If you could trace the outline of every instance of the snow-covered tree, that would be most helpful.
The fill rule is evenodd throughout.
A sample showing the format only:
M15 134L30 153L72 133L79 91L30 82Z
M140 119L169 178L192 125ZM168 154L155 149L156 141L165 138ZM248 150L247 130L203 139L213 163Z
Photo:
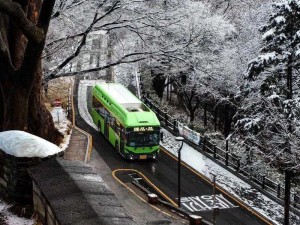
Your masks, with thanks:
M258 28L263 25L268 17L270 10L272 2L268 0L242 0L244 1L236 0L205 0L205 2L209 3L213 12L217 14L221 15L235 25L236 30L236 34L235 44L237 49L238 59L235 63L239 70L241 75L243 72L245 67L244 66L248 61L254 58L259 50L261 42L261 38L259 33Z
M147 63L155 82L160 85L161 90L157 90L158 93L162 93L166 79L174 85L190 118L190 122L194 122L195 113L204 94L209 93L216 96L221 96L223 91L227 88L233 90L236 86L236 79L237 69L234 62L236 59L236 51L233 42L235 35L235 28L222 16L213 14L206 5L200 2L192 1L179 2L175 1L178 5L173 5L173 10L169 10L172 6L170 4L164 14L173 23L165 27L159 36L161 38L152 39L152 46L160 50L161 54L153 55Z
M268 25L261 28L262 36L264 43L259 56L249 62L245 76L248 80L242 88L241 95L245 97L241 107L236 116L236 130L238 137L244 140L246 144L250 145L258 154L264 153L267 160L273 163L281 166L292 165L296 165L300 157L299 145L300 143L300 135L299 130L300 120L299 75L298 71L299 67L300 31L300 23L299 19L300 11L300 0L285 0L274 4L274 12L270 16Z
M162 30L176 19L168 20L161 14L164 6L163 1L157 1L153 2L144 0L142 1L117 0L92 1L82 0L79 5L77 1L68 1L69 5L64 4L61 8L59 3L57 8L62 10L54 17L50 29L51 35L48 41L47 48L45 52L45 56L47 64L46 68L46 80L53 79L62 76L78 75L103 70L117 65L137 62L145 59L151 55L156 54L162 54L161 49L156 49L153 45L150 47L149 39L153 39L157 38ZM91 34L95 36L92 44L86 44L87 40L90 39ZM92 59L95 54L98 62L99 63L93 64L94 59ZM99 45L96 49L94 44ZM63 19L65 15L68 19ZM98 37L94 34L98 32ZM57 65L56 68L52 65ZM76 64L81 66L75 66ZM68 27L68 29L63 28Z

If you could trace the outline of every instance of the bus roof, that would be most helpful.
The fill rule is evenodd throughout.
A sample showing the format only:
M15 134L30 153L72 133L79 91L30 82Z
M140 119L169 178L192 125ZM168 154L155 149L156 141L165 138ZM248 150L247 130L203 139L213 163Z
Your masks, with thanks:
M99 83L94 86L93 91L94 95L99 98L108 109L117 117L123 123L125 127L148 126L161 126L155 114L138 99L138 98L122 85L117 83L106 83L102 82L104 83Z
M122 85L118 83L100 83L102 84L98 84L98 85L101 89L102 90L109 94L112 98L116 100L116 102L120 104L133 103L137 103L137 104L141 103L141 101L127 89Z

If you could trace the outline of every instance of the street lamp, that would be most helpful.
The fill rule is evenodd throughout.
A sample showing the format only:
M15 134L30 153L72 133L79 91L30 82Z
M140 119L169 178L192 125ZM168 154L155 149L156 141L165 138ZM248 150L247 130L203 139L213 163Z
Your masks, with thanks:
M181 141L181 145L179 149L178 150L178 208L180 208L180 203L181 199L180 188L181 190L180 186L181 184L180 180L180 176L181 170L180 172L181 164L181 152L183 145L184 138L180 136L179 136L174 139L177 141Z

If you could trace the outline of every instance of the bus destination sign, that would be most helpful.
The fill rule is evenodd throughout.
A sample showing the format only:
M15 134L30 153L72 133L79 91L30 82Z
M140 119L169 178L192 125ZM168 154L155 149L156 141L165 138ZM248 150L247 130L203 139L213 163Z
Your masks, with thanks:
M141 132L154 131L153 127L134 127L133 131L136 132Z

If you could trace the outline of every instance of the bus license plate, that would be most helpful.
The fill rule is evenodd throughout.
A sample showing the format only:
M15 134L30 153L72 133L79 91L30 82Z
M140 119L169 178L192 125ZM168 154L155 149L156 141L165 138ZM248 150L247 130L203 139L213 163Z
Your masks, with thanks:
M140 155L140 159L147 159L147 155Z

